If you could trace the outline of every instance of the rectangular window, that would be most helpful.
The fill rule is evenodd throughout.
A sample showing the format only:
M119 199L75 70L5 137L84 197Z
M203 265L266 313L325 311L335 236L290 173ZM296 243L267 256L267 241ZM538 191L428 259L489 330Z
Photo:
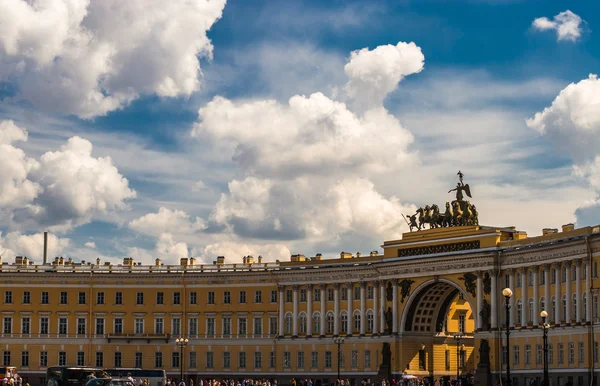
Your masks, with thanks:
M536 363L537 365L541 365L543 362L543 350L542 345L538 344L536 346Z
M324 363L325 368L330 369L332 366L332 352L330 351L326 351L325 354L325 365Z
M598 362L599 352L599 342L595 341L594 344L593 359L596 364Z
M174 292L173 295L173 305L180 305L181 303L181 296L180 292Z
M311 368L315 369L318 368L318 352L314 351L312 351L311 354Z
M144 332L144 319L142 318L135 318L134 321L134 333L137 334L143 334Z
M229 336L230 334L231 336L231 317L223 317L223 335Z
M103 352L96 352L96 362L95 366L98 367L104 367L104 359Z
M320 290L319 288L315 288L313 291L313 299L316 303L316 301L320 301Z
M241 304L245 304L246 302L246 291L240 291L239 294L239 303Z
M578 359L579 363L584 363L584 342L579 342L578 345Z
M354 300L360 300L360 286L355 286L354 289Z
M229 369L231 366L231 356L230 352L223 352L223 368Z
M96 334L99 335L103 335L104 333L104 322L105 322L104 318L97 318L96 321Z
M49 318L45 317L41 317L43 318L40 318L40 334L45 335L49 334Z
M513 363L514 365L518 365L520 362L520 358L519 345L518 347L517 345L513 347Z
M465 315L459 315L459 331L462 333L466 332L465 331Z
M231 295L230 291L225 291L224 294L223 299L223 303L226 304L231 304Z
M144 293L142 292L137 292L136 295L136 304L139 305L143 305L144 303Z
M342 301L346 301L347 299L347 295L348 291L347 290L342 288L341 291L341 299Z
M367 299L372 300L374 296L374 287L369 285L368 287L367 285Z
M59 366L66 366L67 358L67 353L62 351L58 353L58 362Z
M22 326L21 333L24 334L30 334L30 318L28 317L22 317Z
M553 363L553 346L552 344L548 344L548 363L551 364Z
M278 322L277 317L269 317L269 333L270 335L274 335L277 334L278 324Z
M261 352L255 352L254 355L254 367L255 369L259 369L262 368L262 357Z
M215 318L213 317L207 317L206 322L207 320L207 336L212 337L215 335Z
M4 299L5 304L12 304L12 291L5 291L5 301Z
M99 305L103 305L105 303L104 298L104 292L98 292L97 295L97 304Z
M190 351L189 354L189 367L192 368L196 368L197 366L197 353L194 351Z
M291 353L287 351L285 351L283 357L283 367L287 369L291 368Z
M246 368L246 353L244 352L240 352L238 355L238 360L239 368Z
M327 288L327 301L333 301L334 299L334 293L333 288Z
M450 350L445 350L445 369L446 371L450 371Z
M299 302L306 302L307 300L307 290L305 288L301 288L299 291Z
M6 316L3 319L3 333L6 334L12 334L12 317Z
M163 334L164 332L164 319L162 318L155 318L155 334Z
M293 294L292 290L286 290L285 293L286 299L285 297L285 302L287 303L291 303L293 300Z
M31 302L31 295L30 291L24 291L23 296L23 304L30 304Z
M40 367L47 367L48 365L48 355L47 351L41 351L40 354Z
M78 295L78 304L81 305L86 304L86 292L79 292Z
M156 304L159 305L164 305L164 292L157 292L156 297Z
M198 333L198 319L194 317L193 317L189 319L189 335L192 336L196 336Z
M134 362L134 367L139 368L143 368L143 357L142 352L137 352L135 353Z
M357 368L358 366L358 351L354 350L353 350L351 354L351 367L353 368ZM422 349L421 351L423 351Z
M119 368L122 367L122 353L117 351L117 352L114 353L114 366L115 368Z
M558 363L560 364L564 363L564 350L563 345L562 343L558 343Z
M115 305L122 305L123 303L123 296L122 292L116 292L115 295Z
M262 303L262 291L258 290L255 292L254 302L258 304Z
M49 292L44 291L44 292L41 293L41 304L49 304Z
M245 318L239 318L238 321L238 334L241 335L246 335L247 333L247 319Z
M80 352L82 351L78 352L77 353L77 366L85 366L85 352Z
M197 304L197 292L193 291L194 292L190 292L190 304L195 305Z
M181 333L181 319L179 318L176 318L172 319L172 334L175 335L180 335Z
M259 335L262 334L262 318L258 317L255 317L254 320L254 333L255 335Z
M300 369L304 369L305 362L304 357L304 352L302 351L298 351L297 354L297 368Z
M123 319L121 318L115 318L114 321L114 333L117 334L122 334L123 332Z
M60 303L61 305L65 305L68 304L68 296L67 292L64 292L64 291L60 293Z
M163 366L163 357L162 352L155 352L154 361L154 367L157 368L162 368Z
M59 318L59 328L58 333L61 335L66 335L67 333L67 318Z
M174 368L179 368L180 366L180 359L179 352L172 352L172 360L171 367Z
M86 333L86 319L84 318L78 318L77 321L77 334L80 335L85 335Z
M276 356L275 352L270 352L270 368L273 369L275 368L276 364Z
M364 353L364 368L368 368L367 369L371 367L371 354L369 350L365 350Z
M29 351L22 351L21 354L21 367L29 367Z
M271 293L270 298L270 302L273 303L277 303L277 292L276 290L272 290Z
M531 345L527 344L526 346L525 344L525 363L526 365L530 365L531 363Z
M214 368L214 353L209 351L210 352L206 352L206 368Z
M207 295L207 303L210 304L215 304L215 293L213 291L209 291Z
M568 360L570 364L574 363L575 361L575 347L574 342L569 342L568 347Z

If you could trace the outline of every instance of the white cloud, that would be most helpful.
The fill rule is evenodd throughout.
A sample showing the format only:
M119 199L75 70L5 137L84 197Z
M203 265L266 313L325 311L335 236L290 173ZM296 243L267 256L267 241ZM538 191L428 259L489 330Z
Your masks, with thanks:
M345 87L346 92L355 102L355 106L363 110L373 107L380 106L387 95L396 89L397 85L405 76L420 72L424 66L424 56L420 48L413 42L409 43L399 42L396 46L392 45L379 46L372 50L365 48L352 52L349 61L344 68L349 80Z
M206 185L201 179L193 184L192 191L196 192L200 192L206 189Z
M596 75L591 74L588 78L576 83L572 83L562 90L552 103L550 107L546 107L542 112L538 112L526 121L528 126L551 139L560 148L568 151L573 158L580 161L597 155L600 144L600 81Z
M16 78L22 96L42 108L88 118L104 114L122 107L142 94L156 94L162 97L186 95L198 90L201 76L199 56L211 57L213 47L206 33L221 16L226 0L199 0L192 2L93 0L53 0L26 2L18 0L1 0L0 6L0 74Z
M92 249L96 249L96 246L95 242L91 241L84 243L85 248L86 247Z
M12 259L16 256L26 256L33 260L38 264L43 263L43 253L44 237L43 233L39 233L30 235L22 234L19 232L11 232L2 237L2 232L0 232L0 254L3 258ZM54 256L60 256L67 247L69 247L71 240L67 238L60 238L50 232L48 235L48 261L52 261Z
M156 244L155 249L151 251L142 248L132 247L128 249L128 254L136 261L140 261L144 264L153 264L156 258L160 258L164 264L171 265L179 265L180 259L189 257L188 245L184 242L177 242L171 233L166 232L159 235Z
M180 234L190 234L205 229L206 225L204 220L197 216L193 223L188 214L181 210L171 210L162 206L157 213L149 213L137 219L132 220L129 224L129 228L141 233L156 236L160 236L166 232Z
M250 255L254 257L254 262L257 263L258 256L263 256L263 263L272 262L276 260L287 261L292 254L285 244L277 243L272 244L266 243L260 243L262 244L227 241L210 243L199 252L201 258L204 263L212 263L217 256L225 256L225 263L228 264L242 262L242 257Z
M581 37L582 29L581 24L584 22L580 16L569 10L557 14L552 21L545 17L536 18L532 24L533 28L541 31L552 30L556 30L557 36L557 40L559 41L563 40L576 41Z

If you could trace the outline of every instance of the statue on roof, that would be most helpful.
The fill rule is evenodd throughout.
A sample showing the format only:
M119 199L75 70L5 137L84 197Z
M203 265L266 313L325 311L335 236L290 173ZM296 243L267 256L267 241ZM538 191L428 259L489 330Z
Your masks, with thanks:
M463 179L464 175L460 170L457 174L459 178L459 182L457 184L456 188L449 190L448 193L453 192L451 191L456 191L456 200L459 201L463 201L463 190L469 198L472 198L469 185L468 184L464 184Z

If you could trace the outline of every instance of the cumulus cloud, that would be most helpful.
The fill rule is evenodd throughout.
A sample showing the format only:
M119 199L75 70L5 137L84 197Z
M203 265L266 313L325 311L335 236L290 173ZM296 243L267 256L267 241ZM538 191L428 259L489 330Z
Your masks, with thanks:
M545 17L536 18L532 24L533 28L540 31L556 30L558 41L565 40L576 42L581 36L582 32L582 23L585 23L580 16L567 9L566 11L560 13L551 20Z
M171 210L162 206L157 213L150 213L133 220L129 223L129 227L137 232L155 236L158 236L166 232L189 234L206 228L205 221L197 216L193 222L188 214L181 210Z
M77 137L72 137L58 151L45 153L37 160L27 157L23 151L13 146L11 142L17 140L25 141L27 137L26 131L17 127L10 121L0 122L0 160L2 160L3 172L0 176L0 211L18 226L32 227L47 226L56 231L65 230L90 221L96 214L105 214L125 207L124 200L135 197L135 191L129 188L128 182L113 164L110 157L92 157L93 146L90 141Z
M136 261L141 261L145 264L152 264L156 258L160 258L164 264L171 265L179 264L179 258L187 258L189 255L188 245L184 242L177 242L171 233L166 232L159 235L156 244L155 249L151 251L143 248L133 247L128 249L128 254Z
M40 233L28 235L17 232L11 232L2 237L2 232L0 232L0 257L11 259L17 256L26 256L31 259L35 259L36 263L41 264L43 259L44 234ZM49 262L55 256L60 256L65 249L70 246L71 240L67 238L61 238L49 232L48 237L48 256Z
M17 0L1 0L0 5L0 74L15 79L23 97L42 108L88 118L104 114L122 107L142 94L156 94L162 97L186 96L199 89L201 74L199 57L211 57L213 48L206 31L221 17L226 0L200 0L189 2L94 0L36 0L28 2Z
M396 45L383 45L371 50L365 48L352 52L349 61L345 66L344 70L349 79L344 89L350 98L354 99L356 108L365 109L376 106L380 106L387 95L396 89L397 85L405 76L420 72L424 66L424 56L420 48L414 43L400 42Z
M263 263L271 261L280 260L284 261L290 258L291 253L286 245L279 243L272 244L266 243L257 244L253 243L236 242L230 241L223 241L209 244L200 251L199 255L203 262L208 263L212 263L217 256L224 256L226 264L233 263L237 263L242 262L242 257L250 255L255 257L255 262L257 262L256 257L263 256Z
M91 241L84 243L85 248L86 247L92 249L96 249L96 246L95 242Z

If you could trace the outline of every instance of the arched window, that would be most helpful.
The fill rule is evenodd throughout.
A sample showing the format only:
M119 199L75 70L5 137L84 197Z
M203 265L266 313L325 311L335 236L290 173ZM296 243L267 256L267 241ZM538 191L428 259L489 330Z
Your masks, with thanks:
M285 316L285 333L288 334L292 335L292 331L293 317L291 313L287 313Z
M566 318L567 310L567 304L566 295L563 295L562 298L562 316L561 320L564 321L566 321L567 317Z
M557 310L556 299L553 295L551 302L551 317L554 321L555 320L557 315Z
M523 306L521 299L520 298L517 302L517 323L521 323L522 318Z
M320 318L320 314L319 312L315 312L313 315L313 324L312 322L313 328L313 334L320 334L320 326L321 322Z
M546 308L545 298L541 296L539 306L540 311L544 311L544 309L547 313L549 311Z
M366 328L367 332L371 333L373 330L374 318L374 314L372 310L368 310L367 313L367 324Z
M529 302L528 312L529 318L528 316L528 321L532 322L536 319L534 315L534 299L532 298L530 298L528 304Z
M302 334L306 334L307 332L307 317L305 313L303 311L299 316L299 333Z
M360 311L357 310L354 314L353 316L354 322L354 332L360 333L361 322L361 318Z
M327 315L327 332L333 334L334 330L334 316L332 312L329 312Z
M344 333L348 333L348 316L346 312L347 311L342 311L341 314L341 332Z

